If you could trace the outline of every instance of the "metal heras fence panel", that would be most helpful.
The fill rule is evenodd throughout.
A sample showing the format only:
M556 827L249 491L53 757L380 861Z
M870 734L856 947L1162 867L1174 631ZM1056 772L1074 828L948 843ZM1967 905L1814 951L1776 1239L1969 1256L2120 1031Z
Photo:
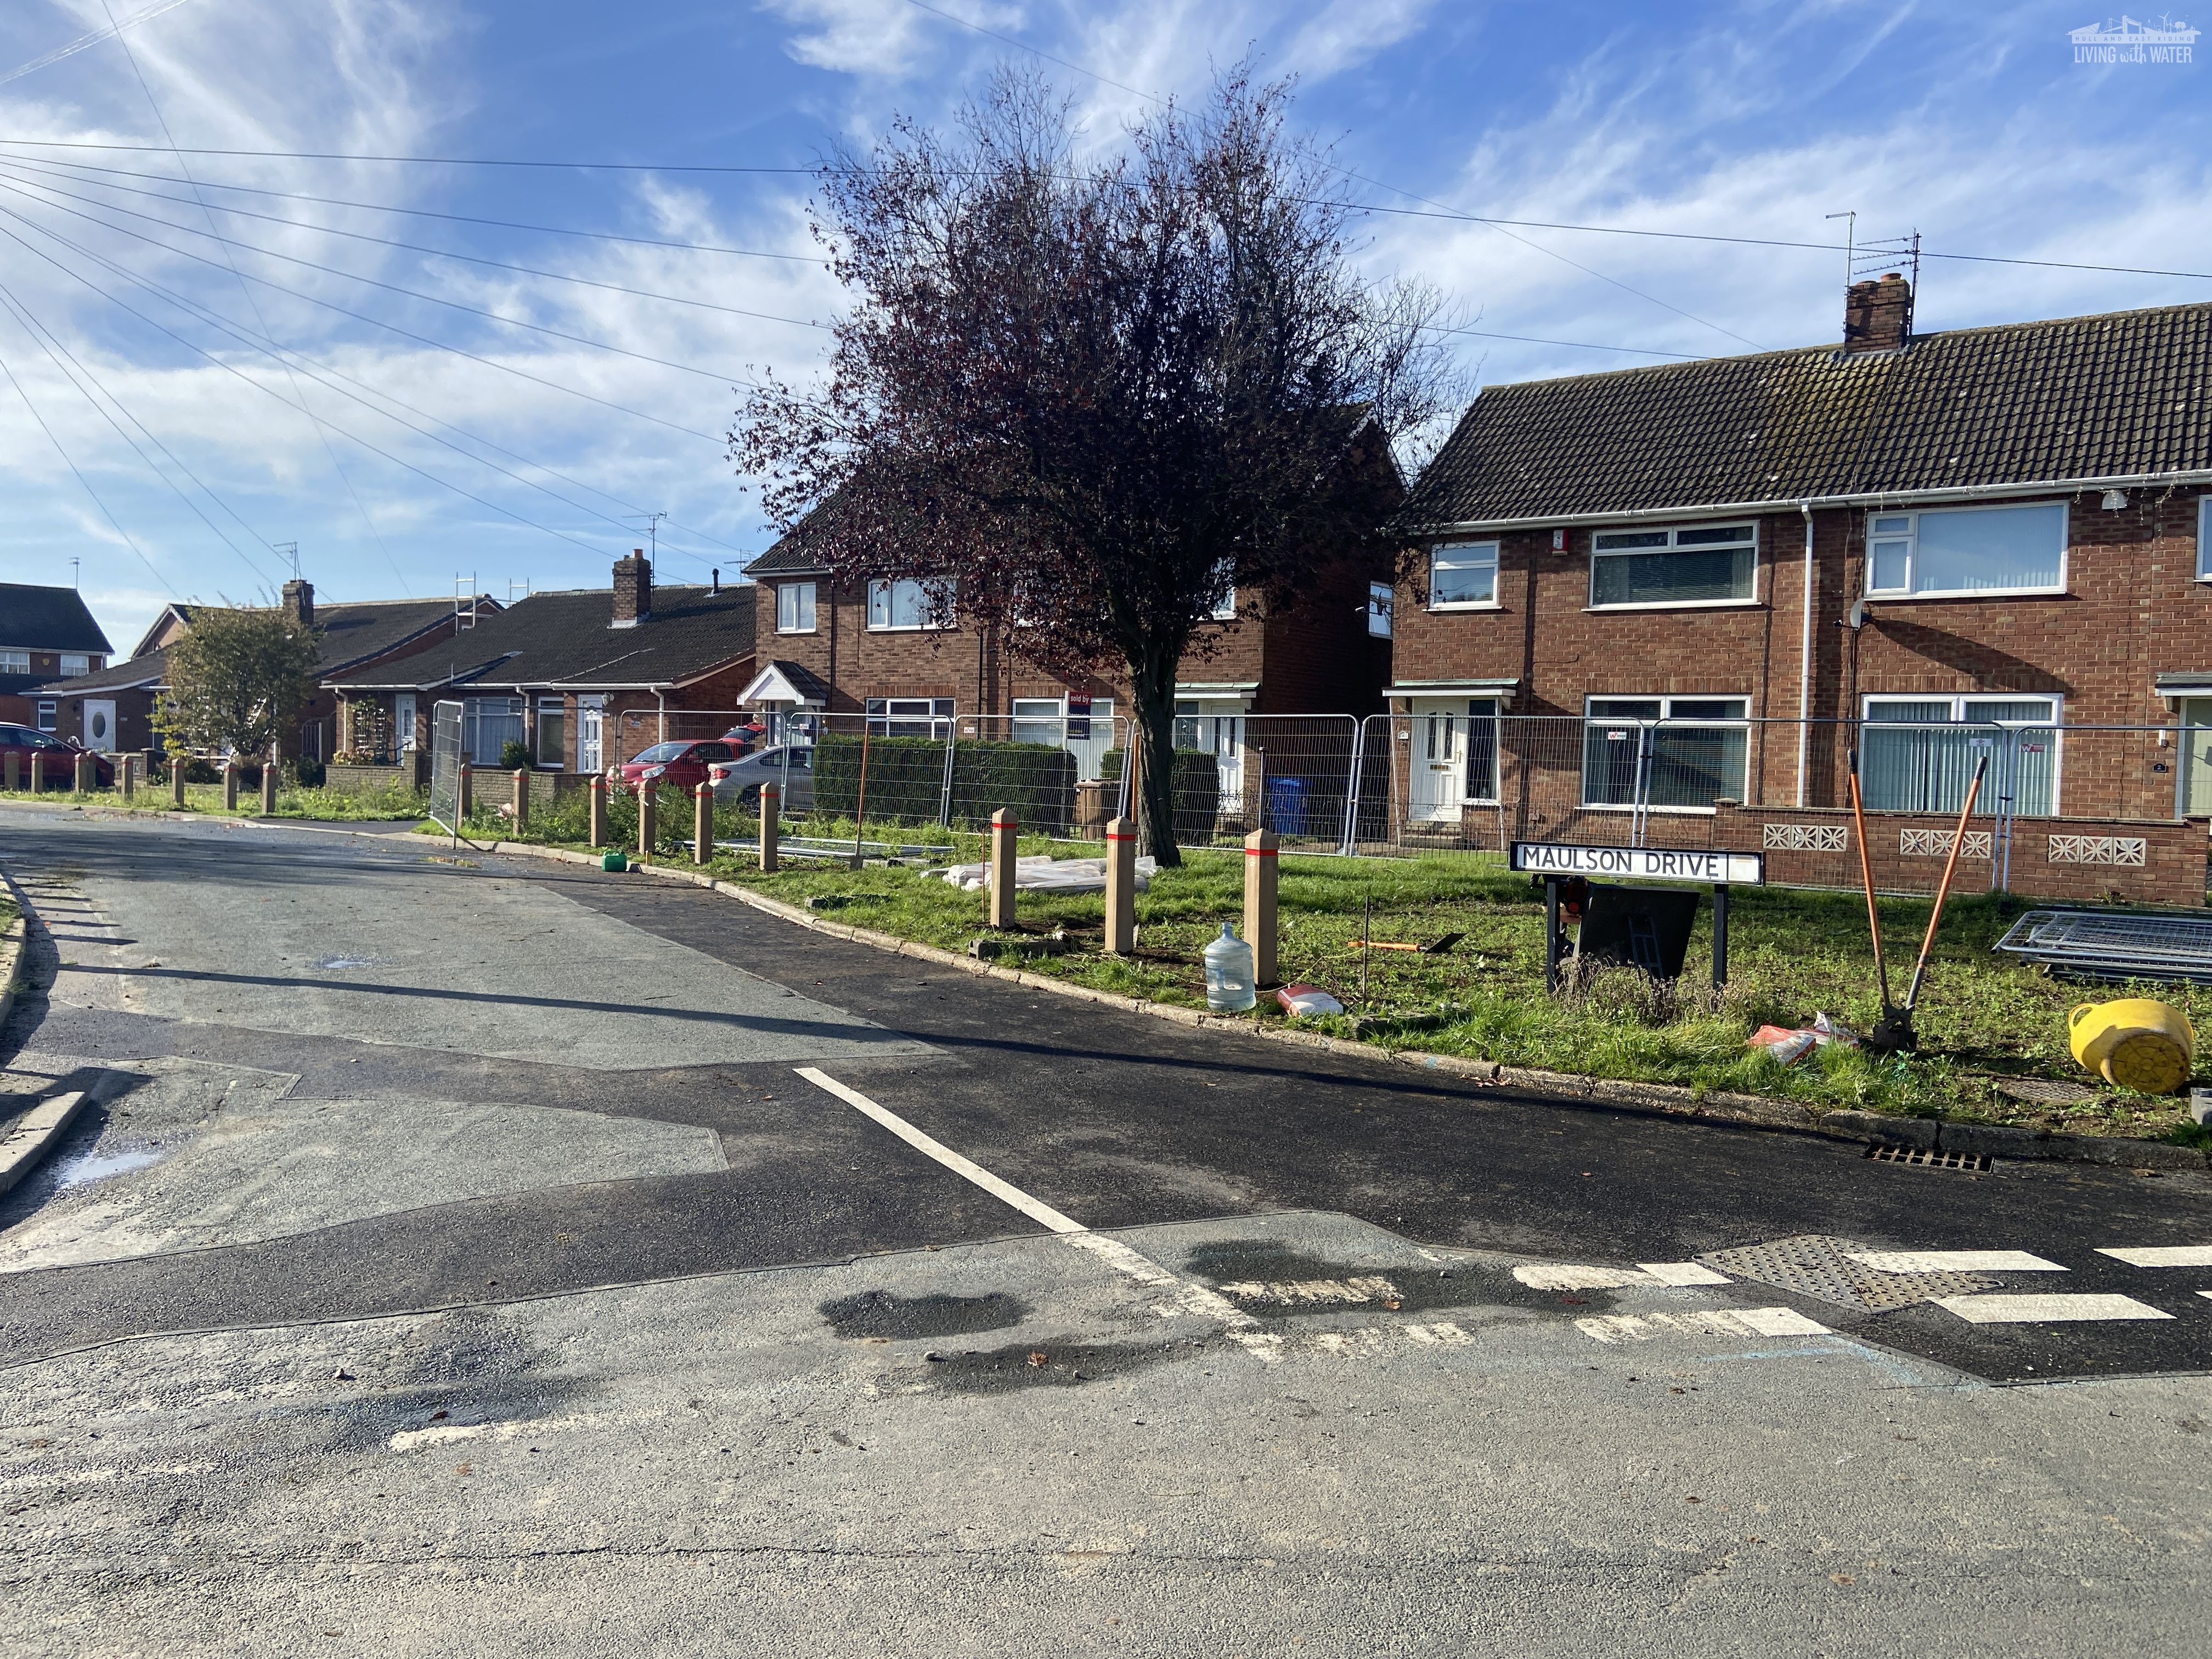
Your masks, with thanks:
M432 766L428 812L430 818L458 837L460 816L460 772L463 763L463 706L459 701L439 701L432 710Z
M1121 785L1101 775L1126 739L1126 724L1119 719L1055 715L1048 720L973 714L840 714L810 716L814 816L841 821L979 831L998 809L1012 810L1026 832L1097 839L1120 804Z

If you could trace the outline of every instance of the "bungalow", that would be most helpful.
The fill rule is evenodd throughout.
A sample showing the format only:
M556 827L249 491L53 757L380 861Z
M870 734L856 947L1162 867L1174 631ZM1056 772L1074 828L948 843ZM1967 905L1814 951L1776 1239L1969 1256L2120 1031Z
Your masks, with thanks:
M338 699L341 744L350 757L381 764L431 744L432 706L440 700L458 701L464 710L464 756L474 766L496 767L510 742L525 745L537 769L579 776L597 772L643 745L666 737L713 736L737 719L738 693L754 676L754 589L720 584L718 570L709 586L655 586L651 565L640 550L614 564L612 588L537 592L404 662L365 665L326 677L323 684Z
M104 750L143 750L161 745L152 717L167 685L167 653L208 607L176 602L163 610L128 659L47 690L55 696L58 734ZM319 677L387 663L429 649L454 634L466 616L451 598L317 605L312 583L295 579L283 584L283 608L319 630L323 648L316 668ZM333 753L335 698L319 686L301 710L281 744L287 758L325 762ZM477 599L476 606L493 606L489 599Z
M1911 285L1894 273L1850 287L1841 343L1485 389L1395 520L1409 549L1396 589L1393 707L1405 716L1409 814L1448 834L1550 836L1624 814L1714 816L1723 803L1814 811L1844 806L1850 753L1859 747L1868 806L1897 812L1956 812L1978 756L1995 757L1985 805L2011 816L2167 820L2212 813L2212 303L1915 335ZM1723 834L1677 822L1670 836Z
M31 726L46 732L58 731L60 700L52 683L73 679L105 667L112 647L74 587L0 583L0 721Z

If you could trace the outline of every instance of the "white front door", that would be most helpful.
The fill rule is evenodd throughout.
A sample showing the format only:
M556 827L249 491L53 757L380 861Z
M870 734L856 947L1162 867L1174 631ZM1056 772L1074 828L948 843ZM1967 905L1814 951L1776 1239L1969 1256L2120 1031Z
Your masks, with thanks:
M1218 811L1224 816L1241 816L1244 811L1244 720L1241 699L1177 699L1176 747L1212 752L1216 761L1218 787Z
M103 750L113 748L116 741L116 704L112 700L88 701L83 703L83 723L82 743L87 750Z
M1467 700L1414 699L1409 704L1411 726L1409 797L1409 817L1418 822L1459 822L1466 795L1468 715Z
M578 720L578 769L580 774L597 773L602 769L603 707L601 698L595 696L579 697Z
M398 693L394 696L393 744L394 754L404 754L417 747L416 726L417 704L416 695L413 693Z

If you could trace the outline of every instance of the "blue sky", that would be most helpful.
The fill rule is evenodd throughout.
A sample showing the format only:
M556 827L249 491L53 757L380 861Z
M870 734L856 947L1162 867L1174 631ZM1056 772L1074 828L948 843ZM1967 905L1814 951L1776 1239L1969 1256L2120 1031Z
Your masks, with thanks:
M805 177L678 168L805 168L834 143L864 143L899 113L940 121L1001 58L1042 68L1070 95L1102 146L1154 95L1188 94L1243 52L1301 80L1300 118L1331 139L1370 215L1360 258L1376 273L1423 276L1451 297L1466 368L1486 384L1835 339L1841 323L1842 253L1471 223L1445 214L1827 244L1852 209L1863 240L1920 230L1929 251L2212 272L2212 159L2203 64L2075 64L2068 31L2103 19L2076 3L1999 9L1847 3L1450 5L1432 0L1219 0L1099 5L1025 0L804 0L629 9L536 0L16 0L0 19L0 350L19 387L0 379L0 580L81 582L119 650L173 597L252 600L287 574L286 543L326 599L445 593L471 575L483 592L595 585L660 510L663 580L730 576L769 536L721 443L748 368L812 374L842 297L819 266L809 254ZM1920 329L2212 299L2212 280L1936 259L1923 265ZM191 155L191 149L633 163L621 171ZM30 147L28 138L139 149Z

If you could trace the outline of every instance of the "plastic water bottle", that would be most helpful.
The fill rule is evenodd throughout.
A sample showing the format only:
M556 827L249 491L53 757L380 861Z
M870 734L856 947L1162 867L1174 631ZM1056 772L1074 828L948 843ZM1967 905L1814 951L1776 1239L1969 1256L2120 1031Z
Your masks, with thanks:
M1244 1012L1255 1006L1256 998L1255 952L1249 944L1237 938L1230 923L1223 923L1220 936L1206 946L1203 956L1208 1009L1214 1012Z

